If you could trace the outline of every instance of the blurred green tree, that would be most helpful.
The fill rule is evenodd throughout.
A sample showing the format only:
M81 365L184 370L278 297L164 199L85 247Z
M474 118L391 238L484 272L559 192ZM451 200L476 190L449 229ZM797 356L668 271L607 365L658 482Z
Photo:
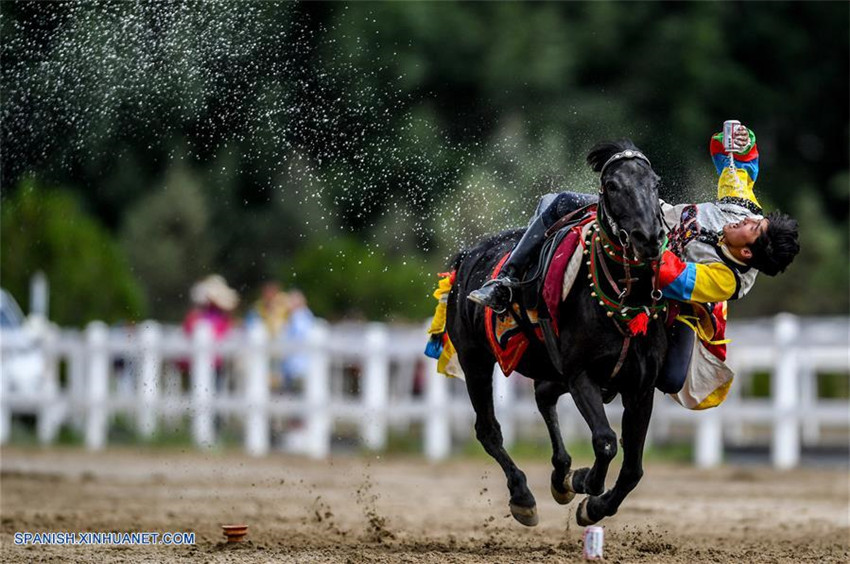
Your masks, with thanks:
M763 167L758 196L791 213L809 214L801 202L813 201L827 221L818 221L818 232L835 246L827 255L804 244L799 263L820 273L850 262L847 233L850 199L848 186L849 4L845 2L624 3L620 2L504 3L205 3L40 3L2 2L2 125L0 181L8 194L26 173L68 188L113 232L126 232L129 215L183 154L203 188L213 249L210 266L241 287L251 288L277 271L277 265L339 231L392 258L446 255L478 233L522 224L540 194L556 188L592 189L582 158L599 139L629 137L645 150L664 179L663 198L674 202L711 200L715 183L706 158L706 139L726 118L739 118L758 131ZM754 301L748 315L786 309L800 313L823 311L827 292L849 293L832 274L812 278L794 293L774 292L770 300ZM492 194L494 201L470 210Z
M210 225L210 218L200 179L180 160L176 160L164 179L163 186L142 199L129 213L124 224L121 239L134 272L146 291L150 312L155 318L170 321L180 320L189 306L188 293L191 285L213 269L214 244L211 238L216 228Z
M394 259L384 256L382 251L363 245L356 237L341 235L306 246L279 269L281 281L286 285L300 288L308 298L310 308L318 315L333 319L343 317L374 320L423 319L433 313L434 300L429 298L438 281L435 274L440 267L430 265L423 259L415 256Z
M143 291L134 278L122 250L100 223L84 212L71 193L65 190L45 189L32 177L22 180L12 197L4 199L0 223L0 240L2 244L0 283L22 303L28 303L30 277L40 269L48 276L51 292L49 317L61 325L80 326L91 320L114 322L137 320L145 313Z

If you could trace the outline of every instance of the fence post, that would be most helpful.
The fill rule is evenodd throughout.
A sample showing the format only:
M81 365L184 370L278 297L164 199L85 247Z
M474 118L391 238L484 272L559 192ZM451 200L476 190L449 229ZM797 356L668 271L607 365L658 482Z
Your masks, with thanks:
M161 333L159 324L154 321L145 321L142 325L139 335L139 378L136 391L139 398L139 409L136 413L136 421L141 435L147 439L151 438L156 430L159 389L159 368L163 358L160 353Z
M700 468L711 468L719 466L722 460L723 454L722 427L722 422L720 414L716 412L716 408L714 408L698 414L699 418L696 429L695 442L695 463Z
M329 408L330 395L329 391L330 381L330 357L327 350L329 335L328 326L323 322L317 321L308 337L308 341L311 358L309 371L305 389L308 413L306 422L308 442L307 447L308 455L313 458L320 459L327 457L330 451L330 442L331 424Z
M809 363L805 363L800 369L801 391L799 404L801 413L815 412L819 399L818 392L818 375L816 369ZM802 422L802 432L803 444L817 445L820 441L821 431L819 420L815 418L803 418Z
M776 316L775 321L776 358L771 383L774 408L773 437L771 454L774 467L782 469L794 468L798 463L800 454L800 437L797 411L799 358L796 342L799 335L799 319L793 315L784 313Z
M8 401L8 392L4 389L6 380L5 378L0 378L0 444L5 444L9 441L11 432L12 414Z
M515 429L513 413L514 396L513 383L510 378L505 376L498 363L496 363L492 372L494 404L495 413L500 425L503 438L503 444L505 448L511 447L515 439Z
M144 438L151 438L156 431L158 414L158 401L160 397L160 390L159 377L161 362L161 329L158 323L151 321L147 321L142 324L140 332L140 356L139 360L140 370L137 392L140 400L137 415L137 422L140 433Z
M200 320L194 328L194 332L192 336L192 356L191 379L193 419L192 424L193 438L196 445L202 447L209 447L214 443L213 407L212 402L215 390L214 374L215 370L215 359L213 351L214 334L211 324L204 320Z
M82 335L74 332L74 340L68 358L68 389L70 421L74 429L81 433L85 428L86 414L87 363L86 352Z
M248 328L246 337L248 341L246 364L246 370L245 409L245 448L248 453L254 456L265 456L269 450L269 427L268 412L269 390L269 368L270 364L267 332L263 323L253 323Z
M44 385L41 396L41 406L38 417L37 426L37 434L40 444L51 444L55 438L62 420L62 409L59 396L59 357L57 349L58 336L53 328L46 326L42 333L42 348L44 356Z
M382 324L374 323L369 326L366 335L366 355L362 394L362 398L365 409L364 417L361 423L361 434L367 448L371 450L380 450L386 448L387 438L387 405L389 394L389 358L387 352L389 341L386 327Z
M86 337L89 358L87 374L88 379L86 408L87 412L85 438L86 447L91 450L99 450L105 446L107 433L108 411L106 403L108 399L110 355L108 349L108 328L104 322L94 321L87 326Z
M424 436L425 442L425 455L430 461L444 459L449 455L451 446L451 439L448 403L449 398L447 377L437 372L437 361L426 357L425 364L425 391L427 411Z
M729 391L728 397L725 401L725 407L730 413L741 407L743 400L742 391L751 379L750 369L748 365L740 362L735 362L727 358L727 363L735 375L735 380ZM744 423L739 418L731 417L726 423L725 428L726 440L733 445L741 445L744 441L746 436Z

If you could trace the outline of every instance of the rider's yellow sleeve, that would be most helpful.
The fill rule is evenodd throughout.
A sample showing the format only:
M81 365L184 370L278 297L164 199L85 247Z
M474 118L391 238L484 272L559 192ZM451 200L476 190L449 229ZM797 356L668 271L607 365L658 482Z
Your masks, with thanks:
M736 294L738 286L737 278L731 268L723 263L718 262L705 264L696 264L696 280L690 301L701 303L713 303L730 300Z
M715 303L729 300L737 297L739 286L739 279L729 266L722 262L702 263L684 262L669 251L664 252L659 273L659 285L666 298L680 301L700 303Z

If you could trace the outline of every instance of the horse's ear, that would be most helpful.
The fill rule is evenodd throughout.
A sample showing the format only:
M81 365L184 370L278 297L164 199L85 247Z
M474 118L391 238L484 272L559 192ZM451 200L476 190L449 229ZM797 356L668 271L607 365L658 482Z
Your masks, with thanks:
M637 149L633 142L627 138L621 140L612 142L608 141L599 143L592 148L588 154L587 159L587 164L591 167L594 172L600 172L604 164L616 153L629 149Z
M617 146L612 142L602 142L595 145L590 151L587 156L587 163L594 172L600 172L606 161L617 152Z

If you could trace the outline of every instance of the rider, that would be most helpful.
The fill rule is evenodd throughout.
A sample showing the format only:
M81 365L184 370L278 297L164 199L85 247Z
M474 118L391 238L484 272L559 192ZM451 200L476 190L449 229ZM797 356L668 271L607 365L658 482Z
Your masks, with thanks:
M710 150L719 175L717 202L673 206L661 201L662 210L669 233L671 252L665 253L660 280L665 297L679 301L718 302L743 297L753 285L757 270L772 276L784 271L798 253L797 222L786 215L774 212L765 217L753 192L753 186L758 174L758 154L754 133L741 125L735 133L737 150L734 156L734 169L729 154L724 153L722 133L712 136ZM596 195L563 192L556 195L544 196L528 228L501 269L501 276L488 282L468 296L470 300L501 312L509 306L512 288L518 287L520 274L539 250L547 230L563 215L597 201Z
M662 210L669 233L669 249L673 252L665 258L661 276L665 298L701 303L717 302L741 298L752 288L758 271L770 276L775 276L786 269L799 251L797 222L785 214L773 212L765 216L753 190L759 171L759 158L755 134L745 126L739 126L735 139L738 149L729 155L725 152L722 132L711 138L710 150L718 175L718 201L709 203L670 205L662 201Z
M715 319L709 326L725 322L725 301L738 299L750 292L758 271L773 277L787 269L799 251L797 221L776 211L764 216L753 189L759 170L759 158L755 134L742 125L735 133L736 151L725 153L723 133L714 134L710 143L710 152L719 176L717 201L697 204L670 205L662 201L664 222L668 230L669 251L664 254L659 274L659 283L666 298L693 304L708 304L705 308L689 306L697 319L704 317L699 310L713 312ZM698 364L708 355L693 358L695 333L678 319L668 331L669 344L667 358L655 386L665 393L676 394L682 391L690 370L702 371ZM690 392L683 392L677 400L692 408L696 402ZM706 366L708 373L723 376L724 370L713 366ZM697 321L693 328L699 331L701 322ZM713 344L701 334L702 341Z
M663 254L658 282L665 298L695 304L708 304L707 311L715 310L714 304L720 304L720 315L725 319L724 301L743 297L753 287L757 270L772 277L784 271L799 252L797 221L777 211L764 216L752 189L758 174L758 152L754 133L741 125L735 133L736 152L725 154L722 132L711 138L710 151L719 176L717 202L673 206L661 201L662 212L669 237L669 250ZM470 300L501 311L508 307L512 288L518 284L518 277L539 249L547 229L561 217L583 206L596 202L596 196L566 192L544 197L529 227L502 268L502 277L491 281L469 295ZM663 369L655 386L665 393L676 394L682 390L691 367L695 333L678 319L668 331L669 345Z

